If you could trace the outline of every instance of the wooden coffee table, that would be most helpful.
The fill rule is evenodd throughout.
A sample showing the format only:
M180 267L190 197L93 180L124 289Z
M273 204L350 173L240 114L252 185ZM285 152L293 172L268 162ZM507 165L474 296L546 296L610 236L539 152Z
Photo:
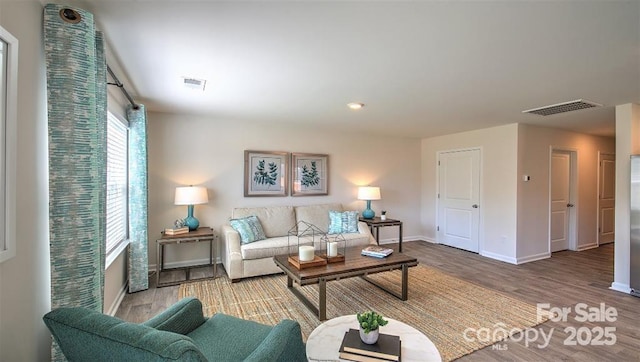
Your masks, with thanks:
M294 295L318 316L319 320L326 320L326 285L327 281L359 276L388 293L404 301L408 299L408 268L418 264L417 259L397 251L397 247L392 247L395 252L385 258L368 257L360 255L363 246L345 248L345 262L333 263L322 266L299 270L288 262L288 255L281 255L274 257L275 264L287 274L287 285ZM366 276L370 274L395 270L402 269L402 279L400 289L400 293L386 288ZM316 306L294 287L294 282L301 286L319 283L319 305Z

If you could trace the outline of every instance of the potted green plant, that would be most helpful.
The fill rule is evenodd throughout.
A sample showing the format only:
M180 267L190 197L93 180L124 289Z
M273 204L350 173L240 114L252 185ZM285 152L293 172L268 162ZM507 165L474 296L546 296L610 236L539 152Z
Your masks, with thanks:
M384 221L386 220L386 210L382 210L381 213L381 220Z
M360 327L359 331L361 340L367 344L374 344L377 342L379 334L379 327L384 326L389 322L383 318L383 316L373 311L368 311L366 312L357 314L357 318Z

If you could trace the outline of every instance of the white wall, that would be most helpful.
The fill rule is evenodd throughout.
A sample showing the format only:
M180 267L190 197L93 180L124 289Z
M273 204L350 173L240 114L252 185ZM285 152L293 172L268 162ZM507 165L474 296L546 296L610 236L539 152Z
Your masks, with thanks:
M615 212L616 216L615 225L615 246L614 279L611 288L623 292L630 292L630 185L630 154L640 154L640 141L637 136L640 132L640 105L634 104L616 105L616 199Z
M508 125L424 139L421 146L422 166L422 193L421 224L427 239L435 241L436 236L437 204L437 152L442 151L471 148L481 148L480 206L481 210L480 229L480 254L505 261L514 262L516 246L516 196L517 186L515 178L517 166L517 124Z
M600 137L548 128L519 124L518 159L518 221L517 254L518 262L531 261L549 256L549 217L550 153L552 148L572 150L577 153L577 196L575 200L577 219L576 237L578 250L597 246L598 160L598 153L615 153L615 139L607 137ZM527 182L522 181L521 175L530 175L531 180Z
M598 152L612 153L616 150L614 138L592 136L555 129L519 124L503 126L425 139L422 142L423 193L422 198L422 225L428 238L434 241L437 216L437 184L436 157L438 151L476 147L480 147L482 151L481 172L481 187L480 254L512 263L521 263L549 256L548 236L549 224L549 163L551 146L575 150L578 154L577 239L577 250L597 245L597 188ZM531 181L525 182L521 179L524 174L531 176Z
M35 1L4 1L0 2L0 24L19 40L18 131L17 212L17 257L0 264L0 355L1 361L44 361L50 359L50 336L42 321L42 316L50 310L50 281L48 231L48 186L46 98L46 84L42 38L42 5Z
M406 239L422 237L419 219L420 205L420 140L416 139L371 136L341 133L339 129L332 132L321 131L297 126L252 124L198 117L149 112L148 116L149 124L149 243L150 265L155 268L155 241L163 228L171 226L174 219L186 217L186 207L173 205L174 187L185 185L202 185L208 188L210 200L207 205L195 205L195 215L203 226L210 226L217 230L227 221L233 207L272 205L296 205L337 202L349 209L364 210L365 202L356 200L357 186L368 184L381 187L382 200L371 202L376 213L383 209L388 210L388 217L401 219L404 223L404 234ZM243 197L244 150L282 151L329 154L329 196L293 197ZM183 245L167 249L166 262L170 265L187 260L205 260L207 253L205 245ZM382 228L381 239L398 240L397 228Z

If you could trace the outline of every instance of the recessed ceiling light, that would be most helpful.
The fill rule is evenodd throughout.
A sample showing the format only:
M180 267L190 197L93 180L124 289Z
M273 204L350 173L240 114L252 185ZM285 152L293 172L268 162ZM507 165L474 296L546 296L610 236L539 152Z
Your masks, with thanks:
M206 80L202 79L198 79L189 77L183 77L183 85L187 88L200 90L204 91L205 90Z
M364 105L363 103L353 102L352 103L348 103L347 105L350 109L355 110L363 109Z

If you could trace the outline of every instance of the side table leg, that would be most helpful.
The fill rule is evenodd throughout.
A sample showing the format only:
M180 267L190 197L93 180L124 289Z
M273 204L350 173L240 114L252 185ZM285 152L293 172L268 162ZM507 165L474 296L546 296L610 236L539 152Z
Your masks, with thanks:
M209 240L210 244L210 265L213 264L213 278L216 278L217 272L217 243L215 243L216 248L214 251L214 240L213 238Z
M318 312L319 320L322 321L326 320L326 279L324 278L320 278L319 281L319 308Z
M162 268L161 253L162 244L161 244L157 242L156 269L156 286L157 288L159 284L160 274Z
M288 275L287 276L287 286L288 288L292 288L293 286L293 282L292 278Z
M379 243L379 233L380 227L376 227L375 229L376 233L376 241L377 245L381 245Z
M403 234L403 226L402 222L400 222L399 227L399 252L402 252L402 248Z

